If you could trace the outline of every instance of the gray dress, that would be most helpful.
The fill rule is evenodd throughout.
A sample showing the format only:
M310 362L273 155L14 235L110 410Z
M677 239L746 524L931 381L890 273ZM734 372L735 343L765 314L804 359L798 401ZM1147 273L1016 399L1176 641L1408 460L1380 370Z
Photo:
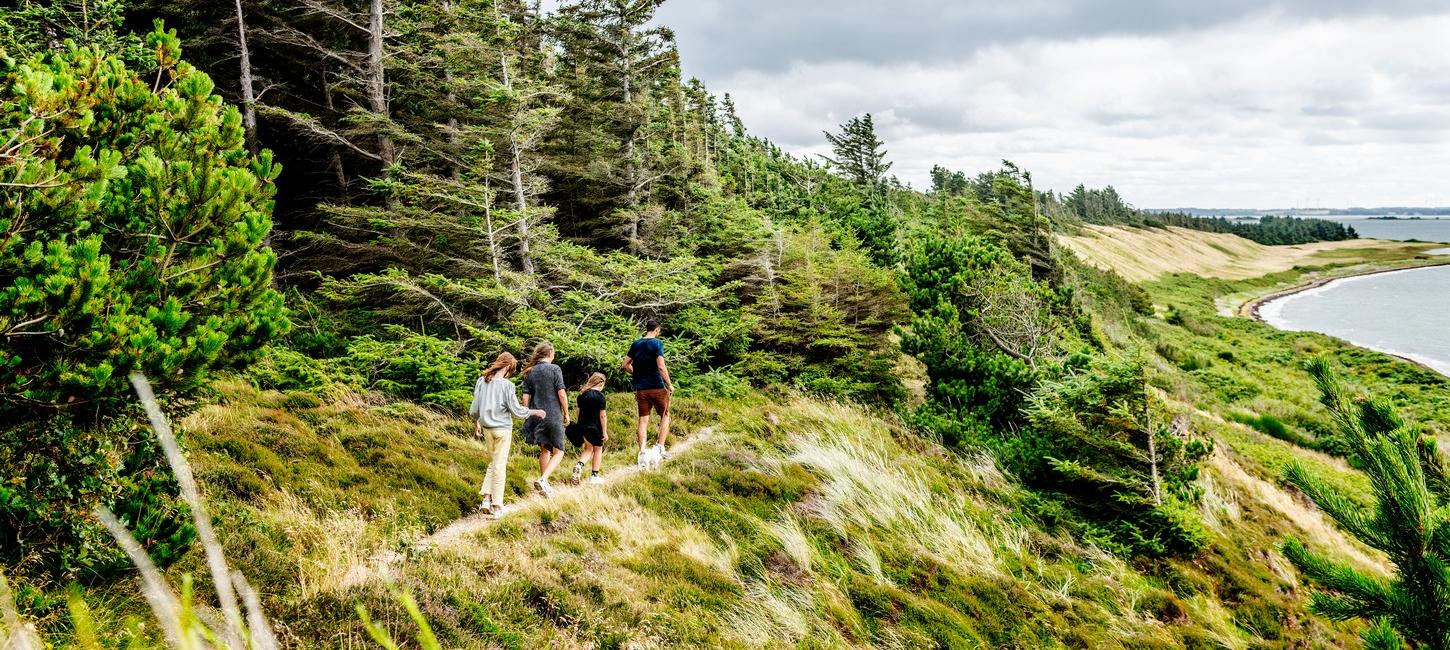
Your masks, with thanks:
M566 388L560 366L550 363L539 363L533 367L522 381L523 393L529 397L529 408L541 409L547 413L545 418L530 417L525 421L523 429L525 443L543 445L556 449L565 449L565 432L562 409L558 396L558 391Z

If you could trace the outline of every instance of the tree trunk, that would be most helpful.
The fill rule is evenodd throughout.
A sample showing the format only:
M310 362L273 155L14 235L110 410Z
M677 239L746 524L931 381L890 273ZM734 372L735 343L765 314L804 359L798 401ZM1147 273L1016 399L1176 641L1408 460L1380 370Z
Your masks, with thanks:
M1156 506L1162 506L1161 481L1159 470L1160 460L1158 454L1154 424L1149 419L1152 415L1145 410L1145 432L1147 436L1147 442L1154 502Z
M530 230L525 192L523 187L521 167L521 151L512 131L509 138L511 153L511 165L510 176L517 212L517 227L519 239L519 253L521 269L524 273L531 274L535 272L530 248Z
M349 196L347 186L347 181L341 155L334 146L331 150L329 167L333 173L337 183L339 198L344 204L348 203ZM324 72L323 79L323 96L325 108L330 112L336 112L331 89Z
M371 0L369 15L368 59L367 72L367 95L370 111L384 118L389 116L383 60L384 38L383 20L384 16L383 0ZM379 154L385 166L396 162L396 151L394 143L386 133L379 133L378 138Z
M501 268L499 251L496 241L496 237L491 207L494 198L494 192L487 192L487 199L484 203L485 220L485 224L492 265L493 275L497 283L502 284Z
M240 66L240 80L243 122L246 144L250 152L255 156L258 151L258 141L253 78L242 4L242 0L235 0Z
M519 239L518 253L521 270L528 275L534 273L534 266L531 254L530 239L530 227L527 211L528 207L522 179L521 149L517 137L517 123L518 117L517 113L509 117L515 122L509 126L508 138L510 154L510 181L517 213L516 227ZM513 90L506 52L500 52L500 62L502 78L505 89L511 94Z
M628 236L631 249L637 252L641 249L640 231L642 215L638 209L638 194L637 169L635 157L635 138L638 131L638 126L631 115L631 123L627 125L627 130L623 139L624 179L626 186L624 205L629 214L630 219ZM630 74L631 68L628 53L623 60L623 99L626 106L633 108L633 101Z

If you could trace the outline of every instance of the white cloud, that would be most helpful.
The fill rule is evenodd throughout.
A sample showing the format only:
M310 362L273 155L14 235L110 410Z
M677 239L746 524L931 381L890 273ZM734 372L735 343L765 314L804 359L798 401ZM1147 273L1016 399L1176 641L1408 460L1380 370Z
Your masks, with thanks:
M1450 14L1417 18L1361 16L1306 21L1275 13L1203 28L1143 35L1024 40L964 49L959 55L921 60L799 60L782 69L740 70L707 81L715 92L731 92L747 127L800 154L824 153L822 131L865 111L874 113L899 177L922 186L933 163L973 172L989 169L1006 157L1032 171L1040 186L1066 190L1081 181L1091 186L1112 184L1140 207L1261 207L1425 204L1450 201L1450 193L1439 189L1450 168L1450 48L1441 45L1450 28Z

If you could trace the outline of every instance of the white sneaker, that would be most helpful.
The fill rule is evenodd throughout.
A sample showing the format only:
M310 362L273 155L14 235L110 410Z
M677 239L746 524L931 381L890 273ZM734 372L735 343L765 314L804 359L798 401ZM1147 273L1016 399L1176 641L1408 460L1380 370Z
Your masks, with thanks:
M571 474L571 481L576 484L580 482L585 466L583 462L577 462L573 467Z
M648 465L648 450L641 450L637 455L637 466L642 469L646 469Z
M535 491L545 497L549 496L547 491L547 483L542 479L536 479L532 485Z
M554 490L549 482L545 480L541 480L540 482L542 486L542 492L544 497L549 498L554 495Z
M598 474L593 474L588 480L588 484L593 485L600 485L605 483L603 476Z
M667 450L663 444L656 444L655 446L656 452L661 460L668 460L672 458L672 454L669 452Z
M492 499L491 494L485 494L481 502L478 506L477 509L481 511L488 511L492 509Z
M494 520L502 519L503 517L516 511L515 507L506 505L493 508L491 508L488 514Z

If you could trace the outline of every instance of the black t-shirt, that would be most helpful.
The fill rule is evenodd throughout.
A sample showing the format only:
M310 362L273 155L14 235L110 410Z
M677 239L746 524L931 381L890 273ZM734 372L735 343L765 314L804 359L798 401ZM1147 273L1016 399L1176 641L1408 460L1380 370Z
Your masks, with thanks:
M663 377L658 367L657 359L664 356L664 347L662 341L657 338L641 338L634 341L627 355L633 362L632 381L635 390L662 389L666 387Z
M600 391L592 389L582 393L578 398L579 412L579 425L594 430L603 431L601 413L606 410L606 398Z

